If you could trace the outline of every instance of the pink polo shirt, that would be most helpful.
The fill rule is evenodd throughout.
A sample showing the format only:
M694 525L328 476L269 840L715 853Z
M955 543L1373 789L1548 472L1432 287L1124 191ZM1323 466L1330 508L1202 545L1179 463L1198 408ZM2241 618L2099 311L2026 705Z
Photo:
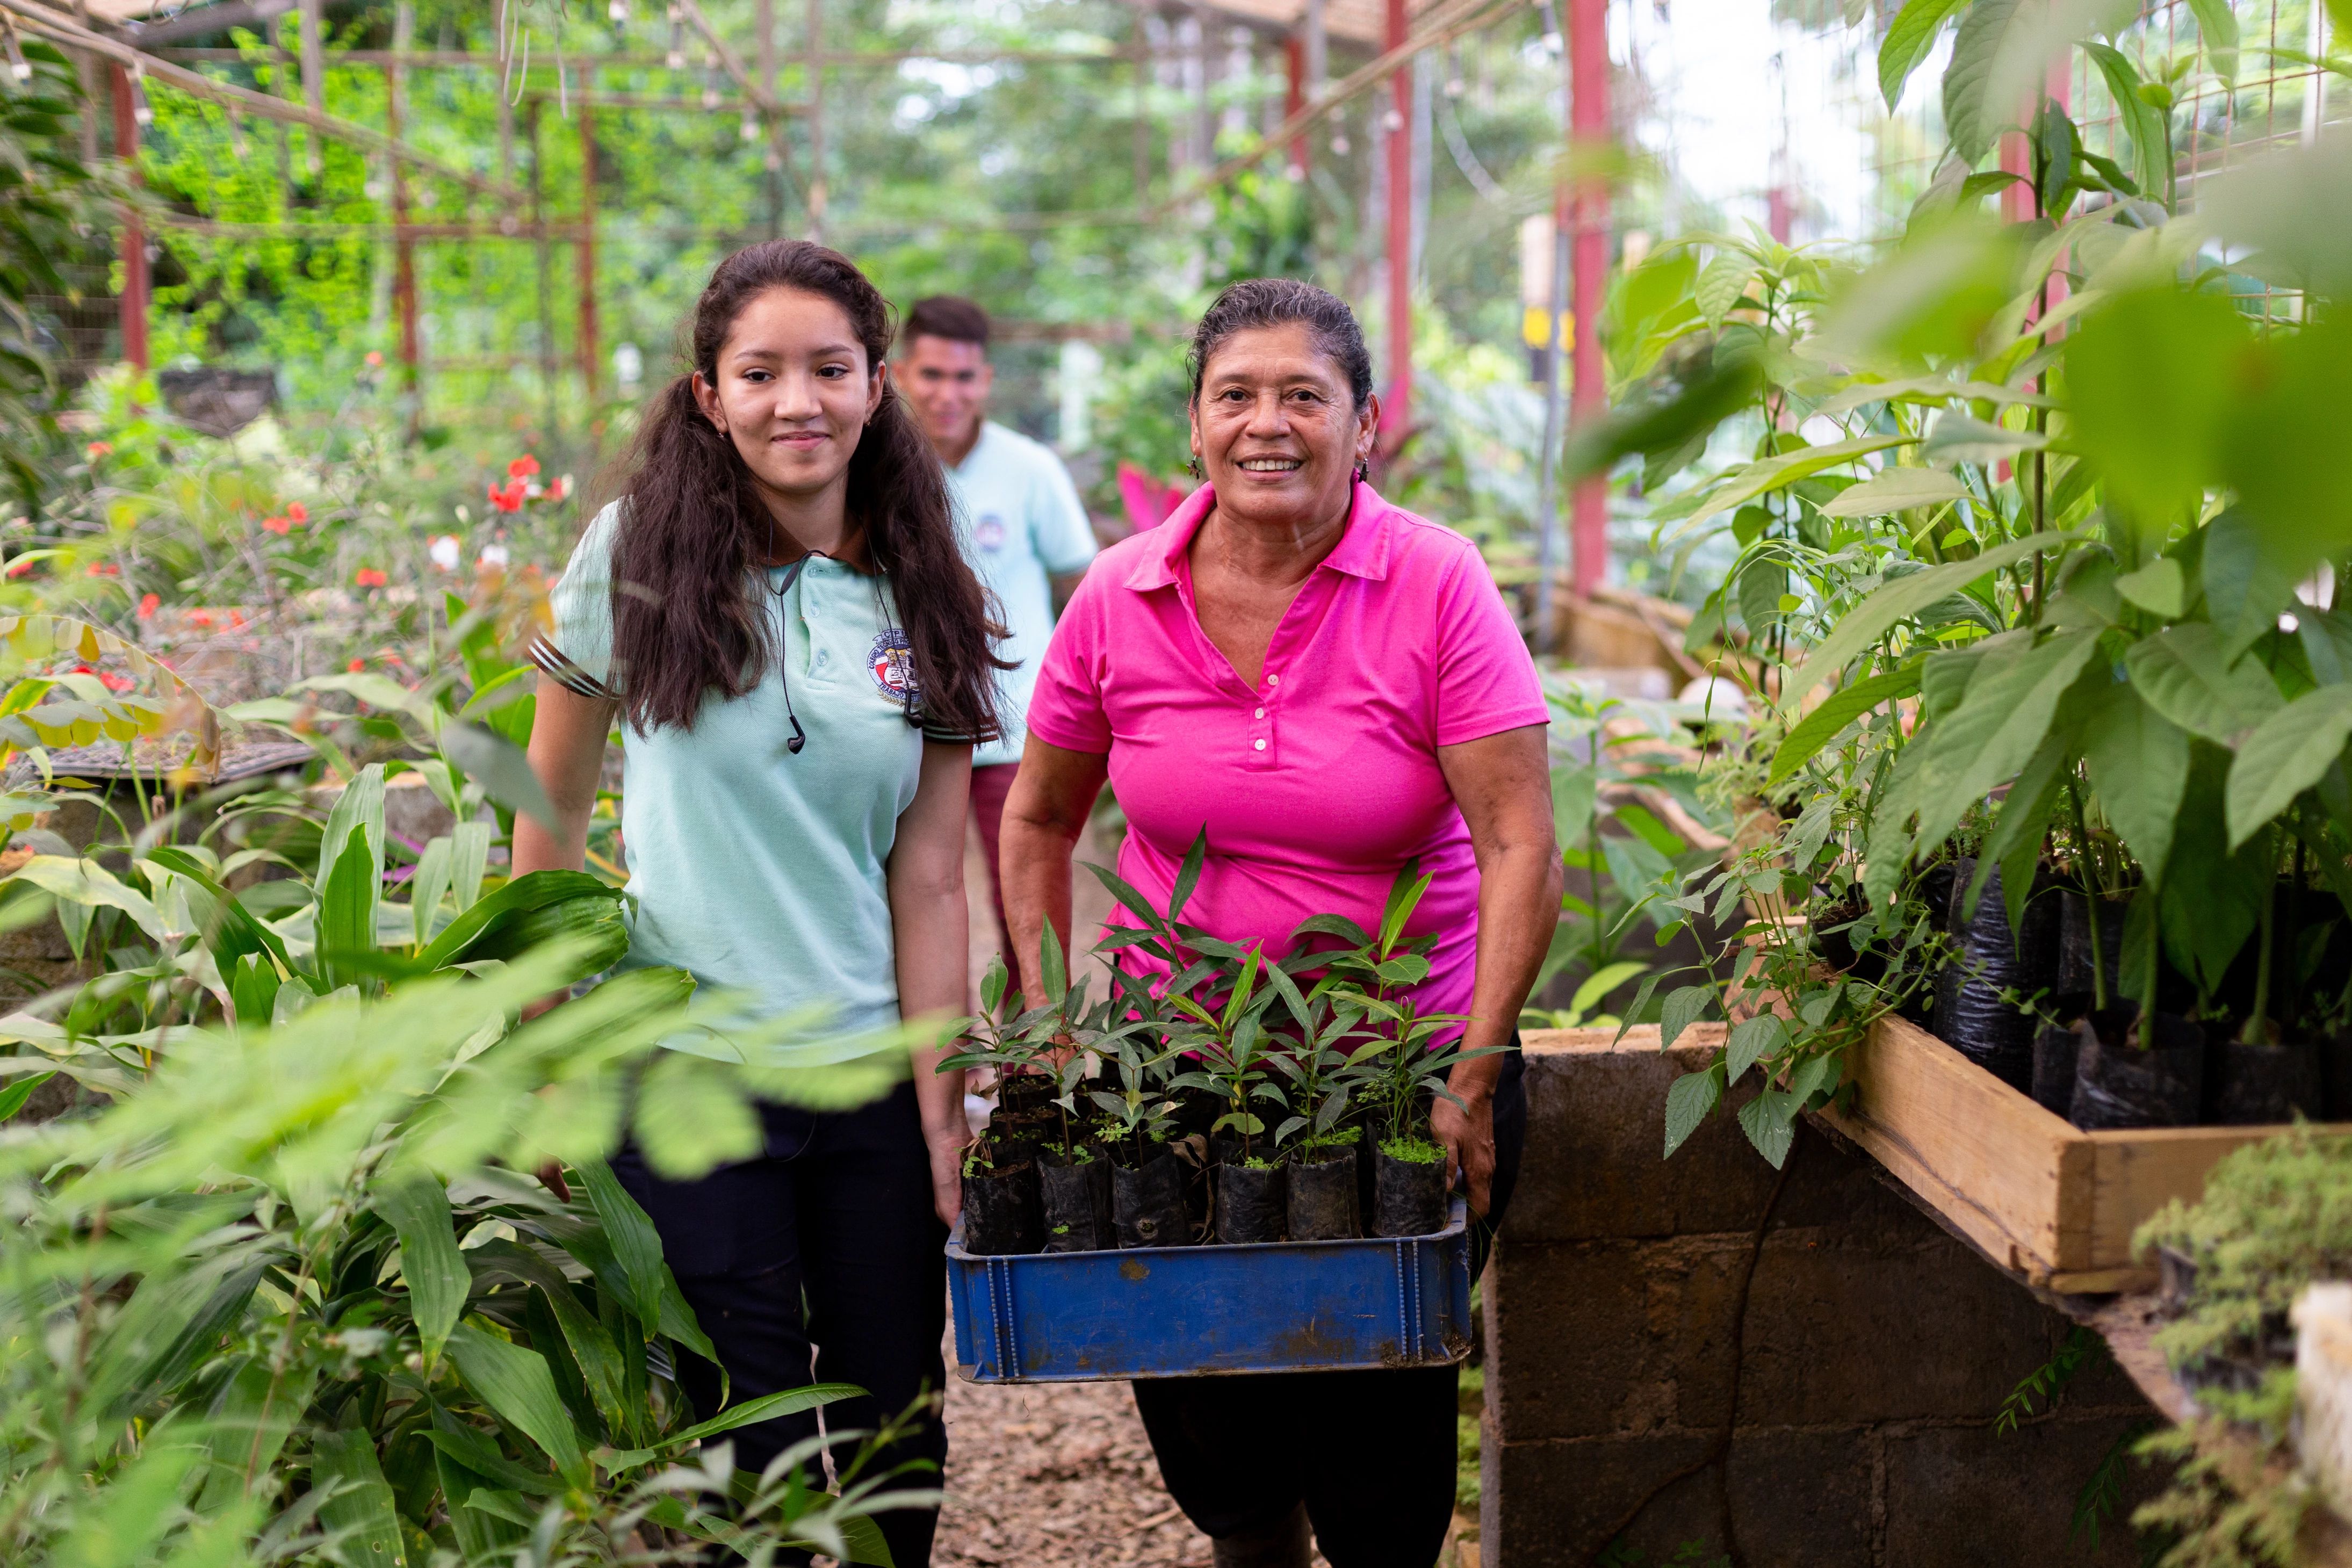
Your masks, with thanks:
M1360 482L1344 536L1303 585L1273 637L1260 685L1252 691L1200 629L1187 550L1215 499L1205 485L1160 525L1107 549L1088 571L1054 632L1027 716L1031 733L1063 749L1108 754L1108 777L1130 825L1117 870L1162 909L1183 856L1205 823L1210 855L1183 919L1235 944L1263 943L1269 957L1286 955L1296 925L1312 915L1336 912L1376 931L1395 873L1412 857L1433 879L1407 934L1439 934L1430 978L1416 997L1423 1011L1468 1013L1474 990L1478 875L1468 831L1439 766L1436 748L1549 720L1535 665L1476 548L1461 535L1392 507Z

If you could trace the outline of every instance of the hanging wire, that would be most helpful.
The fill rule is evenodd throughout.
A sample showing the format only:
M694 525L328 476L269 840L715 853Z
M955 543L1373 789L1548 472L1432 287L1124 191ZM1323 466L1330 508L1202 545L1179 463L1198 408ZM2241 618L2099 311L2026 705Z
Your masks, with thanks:
M1438 95L1435 100L1436 116L1440 129L1452 156L1459 170L1483 199L1502 204L1507 200L1507 193L1484 166L1469 144L1458 120L1451 93L1451 86L1459 86L1458 81L1450 85L1448 93Z

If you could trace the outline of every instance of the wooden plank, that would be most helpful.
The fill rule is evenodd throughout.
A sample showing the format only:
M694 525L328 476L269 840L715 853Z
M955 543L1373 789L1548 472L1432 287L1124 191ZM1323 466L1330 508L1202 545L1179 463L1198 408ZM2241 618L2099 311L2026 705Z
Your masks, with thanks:
M1848 1071L1858 1086L1853 1112L1839 1119L1841 1127L1996 1257L2021 1254L2017 1266L2073 1267L2060 1192L2088 1176L2088 1150L2078 1150L2075 1130L1927 1033L1899 1019L1887 1018L1850 1057Z
M2137 1227L2176 1197L2193 1202L2201 1197L2207 1176L2222 1158L2238 1149L2284 1133L2286 1126L2245 1127L2206 1126L2105 1131L2081 1134L2093 1154L2089 1189L2093 1218L2084 1251L2084 1268L2125 1268L2132 1264L2131 1236Z

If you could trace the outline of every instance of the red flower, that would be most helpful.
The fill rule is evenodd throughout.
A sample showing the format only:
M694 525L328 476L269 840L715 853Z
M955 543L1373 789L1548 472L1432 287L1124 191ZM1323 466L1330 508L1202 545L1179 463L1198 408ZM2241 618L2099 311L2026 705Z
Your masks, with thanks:
M185 619L190 625L199 628L210 628L214 623L214 618L208 611L197 610L189 612Z
M541 472L541 465L535 456L528 454L510 462L507 467L509 479L520 478L535 476Z
M87 444L85 450L86 459L93 463L104 456L110 455L114 450L110 443L102 441L93 441Z
M292 525L290 519L285 517L271 517L262 520L261 526L267 530L283 537L289 533Z
M513 478L504 486L491 486L487 487L488 499L496 511L507 513L517 513L522 508L527 494L527 482L520 478Z
M93 577L120 577L120 568L118 564L110 562L93 562L87 569L87 575Z
M309 515L305 505L298 501L288 504L285 515L289 521L296 525L306 524L309 519Z
M347 667L349 673L358 673L363 670L366 662L363 657L354 656L349 662Z
M372 568L362 568L358 570L355 576L357 585L365 588L379 588L387 585L388 578L383 570Z
M136 611L137 617L142 621L152 619L160 604L160 595L152 591L142 595Z
M571 492L571 480L568 475L557 478L546 490L546 498L551 501L562 502Z
M230 629L241 629L247 624L241 611L232 611L230 618Z
M119 673L100 673L99 677L102 685L110 691L120 693L131 690L135 683L129 677Z
M383 362L383 357L380 351L370 350L364 357L364 363L371 369L381 367Z
M9 579L20 578L30 572L37 562L26 559L20 558L5 567L5 576Z

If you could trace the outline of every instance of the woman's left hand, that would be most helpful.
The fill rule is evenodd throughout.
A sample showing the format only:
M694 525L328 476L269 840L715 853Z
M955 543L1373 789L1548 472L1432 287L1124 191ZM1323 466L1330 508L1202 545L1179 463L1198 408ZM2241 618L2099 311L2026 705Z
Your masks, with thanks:
M961 1176L964 1151L971 1140L968 1128L926 1133L936 1213L943 1224L952 1228L961 1215Z
M1496 1159L1493 1100L1491 1092L1483 1087L1454 1087L1454 1092L1464 1103L1459 1106L1441 1095L1432 1109L1432 1127L1437 1140L1446 1148L1449 1157L1449 1186L1455 1172L1466 1174L1469 1209L1481 1218L1488 1212Z

